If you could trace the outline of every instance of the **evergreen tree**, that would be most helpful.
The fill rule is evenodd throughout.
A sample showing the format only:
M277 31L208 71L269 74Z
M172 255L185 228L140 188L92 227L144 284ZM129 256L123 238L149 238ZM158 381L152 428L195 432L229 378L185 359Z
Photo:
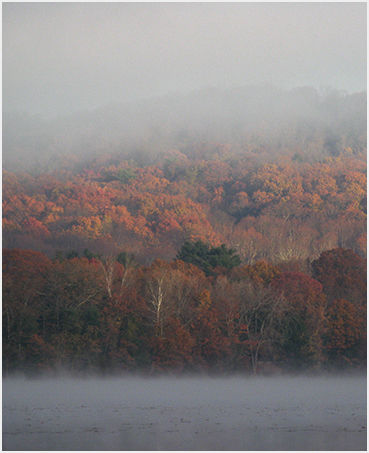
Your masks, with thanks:
M186 241L183 245L176 258L179 260L190 263L202 269L206 275L210 275L213 269L218 266L230 270L241 264L241 260L239 256L235 254L235 250L227 248L225 243L218 247L211 247L207 244L201 241L197 241L193 243Z

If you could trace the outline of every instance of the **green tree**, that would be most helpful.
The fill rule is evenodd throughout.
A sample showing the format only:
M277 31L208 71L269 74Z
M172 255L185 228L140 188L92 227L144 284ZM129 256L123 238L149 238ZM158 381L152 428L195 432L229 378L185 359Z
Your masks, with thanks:
M211 275L214 268L221 267L230 270L241 264L241 258L236 254L234 249L229 249L223 244L218 247L211 247L207 244L201 241L197 241L193 243L186 241L177 255L177 259L190 263L202 269L206 275Z
M123 168L125 169L120 169L118 173L118 179L121 183L126 184L127 184L132 180L136 179L137 176L131 168Z

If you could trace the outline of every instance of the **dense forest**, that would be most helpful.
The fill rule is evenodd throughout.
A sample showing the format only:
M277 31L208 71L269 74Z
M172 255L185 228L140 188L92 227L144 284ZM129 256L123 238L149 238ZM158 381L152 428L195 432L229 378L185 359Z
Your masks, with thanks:
M269 87L263 90L231 90L226 93L201 92L190 98L163 98L159 102L133 108L112 107L89 114L45 122L39 119L7 114L4 119L3 220L3 365L5 373L22 369L31 372L64 369L79 372L143 371L147 372L224 371L275 372L282 369L329 369L333 367L365 367L366 353L366 93L347 95L333 91L323 96L310 87L285 93Z

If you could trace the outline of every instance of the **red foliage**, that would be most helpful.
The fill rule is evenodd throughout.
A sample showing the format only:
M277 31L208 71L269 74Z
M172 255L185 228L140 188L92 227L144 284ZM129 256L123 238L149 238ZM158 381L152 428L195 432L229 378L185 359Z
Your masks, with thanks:
M272 286L278 291L284 294L287 299L290 300L294 307L298 309L302 309L306 308L308 303L314 301L321 295L323 287L319 282L300 272L287 272L276 277L272 282Z
M331 250L325 251L321 254L319 258L312 263L313 273L314 278L322 284L324 293L326 294L329 301L342 298L347 299L345 300L365 305L366 301L366 260L362 258L350 249L336 248Z

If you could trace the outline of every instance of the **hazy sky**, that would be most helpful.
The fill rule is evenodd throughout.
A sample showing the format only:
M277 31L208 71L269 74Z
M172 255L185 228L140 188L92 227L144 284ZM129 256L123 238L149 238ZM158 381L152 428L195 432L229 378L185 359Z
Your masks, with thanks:
M327 86L352 92L366 90L366 2L350 3L266 3L254 2L228 3L113 3L14 3L3 3L3 111L15 110L51 116L83 110L90 110L111 102L128 101L177 91L184 92L211 86L226 87L270 82L282 88L309 85L317 87Z

